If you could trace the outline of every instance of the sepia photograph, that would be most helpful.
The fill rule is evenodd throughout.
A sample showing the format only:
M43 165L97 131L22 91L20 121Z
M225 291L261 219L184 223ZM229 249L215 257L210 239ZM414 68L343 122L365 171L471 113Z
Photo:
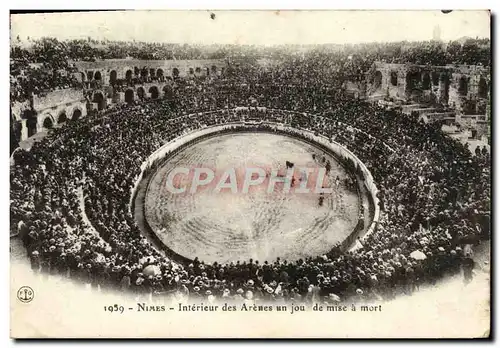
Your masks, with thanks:
M491 264L492 74L491 30L492 12L484 10L131 10L10 13L10 244L10 338L491 338Z

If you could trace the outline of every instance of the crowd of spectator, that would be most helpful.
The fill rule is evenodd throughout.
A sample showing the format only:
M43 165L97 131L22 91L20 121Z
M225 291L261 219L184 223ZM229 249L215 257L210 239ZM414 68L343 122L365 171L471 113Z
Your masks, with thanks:
M425 124L409 116L345 96L335 81L329 81L314 73L304 74L313 65L297 62L265 70L252 66L240 66L221 78L201 81L178 81L169 98L137 101L132 105L120 105L52 130L50 134L27 151L21 150L14 154L15 165L11 168L11 218L13 231L23 239L33 271L45 274L59 274L103 291L117 290L158 298L171 294L183 299L318 302L336 302L354 298L361 301L392 298L400 293L410 294L424 282L434 282L446 275L455 274L470 257L464 247L489 236L490 188L490 157L482 152L472 154L466 146L442 133L438 124ZM297 260L248 260L227 264L208 264L197 258L187 264L166 256L142 235L130 208L132 188L144 161L160 146L186 132L206 126L249 119L270 121L310 130L341 143L358 156L372 173L379 191L381 217L377 229L360 242L362 247L349 251L334 247L328 254ZM267 107L265 112L255 106Z
M37 95L52 90L70 87L81 88L81 83L72 75L75 71L71 62L78 61L95 61L105 59L120 59L131 58L145 60L204 59L226 59L231 62L243 62L247 67L267 59L278 62L281 72L295 77L293 81L289 76L289 82L301 80L304 74L314 74L316 82L325 81L342 81L346 79L361 80L375 61L429 65L461 64L490 66L490 41L486 39L470 39L445 43L435 41L413 42L380 43L353 45L328 45L297 47L292 45L270 47L231 45L189 45L157 43L85 40L76 40L60 41L54 38L33 39L26 42L17 37L11 46L10 56L11 84L11 102L28 100L33 93ZM305 67L297 72L296 66Z

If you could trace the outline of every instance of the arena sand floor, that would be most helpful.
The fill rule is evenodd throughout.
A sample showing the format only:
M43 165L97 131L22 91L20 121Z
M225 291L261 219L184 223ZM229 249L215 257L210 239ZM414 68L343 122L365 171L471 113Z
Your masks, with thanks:
M167 160L150 179L144 199L145 218L153 231L168 248L178 254L191 259L197 256L206 262L225 262L250 260L273 261L278 257L289 260L324 254L330 250L335 243L344 240L353 230L358 222L360 201L356 189L349 189L344 181L349 175L333 156L310 144L284 135L245 132L208 138L186 148ZM312 168L325 167L326 160L330 162L331 169L325 180L334 188L333 193L325 194L323 204L319 204L319 193L306 194L288 193L278 190L268 193L266 183L252 188L248 193L232 192L228 189L217 192L209 187L191 194L189 188L182 194L173 193L167 188L166 180L170 172L176 168L209 167L217 174L229 168L236 168L237 173L243 168L254 167L265 168L269 173L274 169L284 173L286 169L286 161L292 162L295 168L307 167ZM237 175L240 188L242 175ZM310 188L316 186L311 179ZM335 184L338 176L340 184Z

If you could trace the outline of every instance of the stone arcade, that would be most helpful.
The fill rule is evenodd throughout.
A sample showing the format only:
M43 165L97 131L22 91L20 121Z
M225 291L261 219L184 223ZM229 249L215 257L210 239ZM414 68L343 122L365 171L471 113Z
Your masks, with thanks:
M17 102L11 105L11 116L14 129L21 141L33 136L37 133L85 116L93 110L102 110L115 103L131 103L136 100L147 99L157 99L167 97L173 80L177 77L198 77L221 76L226 72L227 64L224 60L147 60L112 59L103 61L89 62L72 62L76 70L73 74L83 85L84 89L66 89L51 91L42 96L33 95L30 99L22 103ZM114 88L121 81L124 85L119 91Z

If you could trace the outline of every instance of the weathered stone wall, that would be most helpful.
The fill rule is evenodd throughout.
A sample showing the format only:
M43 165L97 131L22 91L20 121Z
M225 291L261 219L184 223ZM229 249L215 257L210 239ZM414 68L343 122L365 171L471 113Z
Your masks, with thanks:
M82 100L85 99L83 95L83 91L79 89L72 89L70 88L68 89L57 90L49 92L42 96L33 96L33 109L37 111L41 111L45 109L54 107L59 105Z
M81 77L83 81L93 81L97 80L106 85L110 84L112 77L121 80L126 80L129 75L131 78L140 76L147 77L156 77L161 75L167 78L173 78L176 74L180 77L193 76L200 76L221 75L227 67L227 62L223 60L141 60L119 59L112 59L103 61L89 62L83 62L79 61L73 63L80 73Z
M90 110L102 110L110 104L127 101L126 94L134 100L138 100L141 93L145 99L154 98L162 98L165 94L165 88L168 78L172 78L176 75L180 77L193 76L221 76L227 67L227 62L223 60L140 60L116 59L92 62L72 62L78 71L73 74L79 81L84 82L99 81L93 86L87 85L87 89L72 89L56 90L41 96L33 96L31 100L23 104L15 103L11 106L11 111L15 120L21 124L21 141L34 134L70 120L86 116ZM122 80L141 76L146 82L129 87L119 92L114 92L110 85L111 79ZM31 110L36 117L28 122L23 116L26 110ZM161 74L162 78L158 78Z

